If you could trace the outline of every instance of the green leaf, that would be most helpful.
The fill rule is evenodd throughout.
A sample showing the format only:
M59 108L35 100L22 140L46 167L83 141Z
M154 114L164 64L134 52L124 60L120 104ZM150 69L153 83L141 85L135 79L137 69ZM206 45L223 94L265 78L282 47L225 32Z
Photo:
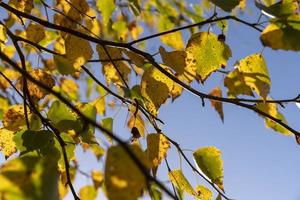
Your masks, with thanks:
M217 36L212 33L203 32L193 34L189 40L186 48L188 65L195 65L197 74L200 78L201 82L203 83L211 73L217 70L226 66L228 59L232 56L229 46L222 41L219 41Z
M103 24L106 26L108 23L112 14L116 7L115 2L115 0L97 0L96 4L97 6L97 7L102 14L103 20Z
M54 143L53 133L50 131L44 130L38 131L24 130L26 131L21 131L17 132L14 136L14 140L16 144L17 149L21 152L21 155L36 150L40 150Z
M59 55L53 55L53 57L56 67L60 74L61 73L63 75L71 75L75 73L76 71L74 67L71 62L64 57Z
M107 130L111 132L113 131L113 119L109 117L107 118L105 118L101 120L101 126ZM106 138L112 143L112 138L105 133L104 133Z
M211 2L222 9L223 10L227 12L231 12L231 10L235 8L237 6L238 6L241 0L208 0Z
M26 156L11 160L5 163L0 169L0 195L3 199L20 200L58 200L58 179L57 162L50 157L45 158Z
M217 184L219 188L223 190L223 162L221 158L221 151L215 147L211 146L212 147L206 147L200 148L193 153L194 158L197 164L203 173L209 178L210 178L213 183Z
M183 191L191 195L196 195L196 194L193 188L188 181L184 175L181 170L177 169L179 170L173 170L168 173L169 180L181 191Z
M75 113L72 113L68 107L66 105L59 101L54 101L56 102L53 102L47 114L49 120L50 118L51 122L55 124L55 125L61 132L69 130L78 130L81 128L80 127L76 120L77 120Z
M97 143L94 135L95 133L95 127L83 119L79 117L79 118L77 121L77 123L81 126L79 130L78 132L77 130L77 136L79 136L81 137L83 142L90 144L93 143ZM97 111L96 110L95 106L94 106L90 103L83 103L78 106L77 106L83 115L88 118L94 121L96 120Z
M269 93L271 85L271 83L267 66L265 60L263 56L259 54L253 54L251 55L246 57L239 61L237 64L239 70L242 74L244 78L245 83L255 91L262 97L265 99Z

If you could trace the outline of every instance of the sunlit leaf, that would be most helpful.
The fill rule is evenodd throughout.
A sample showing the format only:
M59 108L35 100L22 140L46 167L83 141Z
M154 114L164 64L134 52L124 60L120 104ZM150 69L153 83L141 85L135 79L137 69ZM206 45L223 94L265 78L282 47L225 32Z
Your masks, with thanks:
M88 185L83 187L82 187L79 192L79 195L82 200L95 200L97 197L97 193L98 193L94 186L90 185Z
M196 188L196 198L199 200L212 200L212 193L209 189L204 186L200 185L197 185Z
M197 74L200 78L201 82L203 83L211 73L217 70L226 66L228 60L231 56L231 51L228 45L223 42L218 40L218 37L212 33L202 32L192 35L188 42L186 49L188 60L187 59L188 65L195 65Z
M17 158L10 161L1 166L0 171L0 196L5 199L22 200L35 200L39 199L48 200L54 200L58 199L58 189L57 185L58 181L57 162L50 157L45 158L35 157L31 157L27 156L25 157Z
M157 169L160 164L161 164L162 160L166 158L167 156L167 152L170 147L170 143L167 139L163 134L158 134L152 133L154 134L148 134L147 137L147 150L148 158L151 164L151 167L153 171L153 174L156 174Z
M168 173L169 180L171 181L172 185L173 184L180 190L185 192L189 194L194 196L196 194L193 188L188 181L181 170L173 170Z
M206 147L200 148L193 153L194 158L197 164L203 173L209 178L210 178L212 182L216 184L219 188L223 190L224 189L223 182L223 162L221 158L221 151L215 147L211 146L212 147Z
M124 150L121 146L114 146L109 148L107 153L107 157L105 165L105 179L104 181L106 189L106 193L107 197L111 200L132 200L136 199L141 196L143 190L146 186L146 179L144 175L140 170L132 159ZM130 145L130 149L133 153L140 161L142 163L147 167L147 158L139 147L135 145L131 146ZM128 172L128 169L130 169L131 173Z
M17 151L16 146L16 145L13 139L14 135L14 132L6 129L5 128L1 128L0 131L0 151L5 155L3 156L8 157L10 156Z
M213 108L217 111L222 121L223 123L224 121L223 105L221 101L212 100L211 98L211 104ZM209 94L209 95L217 97L222 97L222 92L220 87L217 87L213 89Z
M116 7L115 2L114 0L97 0L96 4L97 6L97 7L101 13L103 18L103 24L106 26L108 23L112 14Z
M265 60L263 56L259 54L253 54L251 55L246 57L239 61L237 64L239 70L242 74L244 78L245 84L252 88L255 92L261 96L261 97L266 98L269 93L270 89L271 83L267 66Z
M256 106L258 109L271 116L276 118L276 119L280 120L284 123L287 124L287 123L283 115L278 111L277 106L276 104L272 103L260 103L256 104ZM281 133L284 135L292 135L291 131L290 131L284 127L270 119L266 117L264 117L265 119L265 123L267 128L270 128L277 132Z

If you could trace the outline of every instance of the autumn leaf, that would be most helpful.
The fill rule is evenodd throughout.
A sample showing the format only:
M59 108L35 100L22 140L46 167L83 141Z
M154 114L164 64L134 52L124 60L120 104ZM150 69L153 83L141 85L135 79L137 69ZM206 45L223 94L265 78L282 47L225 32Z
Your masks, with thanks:
M231 51L228 45L221 41L219 41L217 36L213 33L199 32L200 33L193 34L189 40L186 49L187 57L188 57L187 61L187 65L195 65L197 74L200 78L201 82L203 83L211 73L217 70L226 66L228 59L232 56Z
M222 121L223 123L224 121L223 104L221 101L218 101L210 99L212 107L217 111ZM220 87L217 87L215 88L208 94L215 97L219 97L222 98L222 92Z
M211 179L211 181L217 185L220 189L224 190L223 181L223 162L221 158L221 151L215 147L211 146L212 147L205 147L197 149L193 154L195 160L197 164L201 170L207 177Z
M105 164L105 177L104 182L106 189L106 193L107 197L111 200L121 200L119 199L128 200L136 199L142 194L142 190L146 188L146 179L144 175L124 150L121 146L113 146L108 149L107 156ZM131 150L146 167L147 165L147 158L139 147L135 145L129 147ZM132 173L127 173L129 168Z
M147 137L147 153L149 161L150 161L152 170L154 175L156 175L157 169L160 164L161 164L162 160L166 158L167 156L167 152L170 147L170 143L164 135L160 133L155 133L151 134L148 134Z
M185 192L191 195L195 196L196 193L195 192L193 188L188 181L181 170L173 170L168 173L169 180L171 181L172 185L173 184L181 191Z

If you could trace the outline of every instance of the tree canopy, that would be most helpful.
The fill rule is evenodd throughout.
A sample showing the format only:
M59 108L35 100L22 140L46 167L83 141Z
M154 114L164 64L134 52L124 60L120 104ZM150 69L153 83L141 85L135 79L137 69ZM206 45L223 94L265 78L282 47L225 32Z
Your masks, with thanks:
M201 200L211 200L232 199L225 192L222 152L219 148L208 144L193 151L191 155L186 154L179 141L172 140L172 134L164 131L164 121L159 114L160 109L181 98L183 92L189 92L199 100L199 107L210 106L216 111L223 123L226 116L222 106L229 104L256 113L264 120L265 126L285 136L294 136L296 143L300 144L300 132L290 126L284 116L285 105L291 103L300 103L300 96L296 94L291 98L272 99L270 94L272 82L267 59L264 56L264 49L291 51L300 51L300 9L298 0L256 0L251 8L246 0L204 0L200 1L168 0L14 0L0 0L0 116L1 123L0 134L0 149L6 160L0 167L0 200L47 200L64 199L69 192L74 199L92 200L97 198L101 190L108 200L133 200L145 197L154 200L165 198L182 200L186 196ZM236 58L226 38L233 36L227 34L233 22L242 27L257 32L258 37L252 39L261 41L261 47L255 52L242 58ZM176 149L179 155L180 163L185 162L191 172L200 177L205 184L193 185L180 166L174 169L169 166L168 154L171 148ZM91 152L99 162L98 168L89 172L82 171L76 155L77 148ZM93 184L88 184L77 190L73 184L75 177L79 173L91 179ZM198 86L206 84L208 80L221 75L223 81L216 83L210 92L203 92ZM127 117L120 121L115 121L114 113L123 108L127 109ZM162 181L156 174L162 167L166 167L168 182ZM125 133L115 132L114 126L123 123L128 127ZM256 14L254 22L247 20L252 11Z

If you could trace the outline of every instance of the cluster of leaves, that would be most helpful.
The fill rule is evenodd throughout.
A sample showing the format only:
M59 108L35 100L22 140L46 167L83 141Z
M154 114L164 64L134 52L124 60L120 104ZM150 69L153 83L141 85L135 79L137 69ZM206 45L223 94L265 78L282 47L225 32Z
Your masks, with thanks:
M193 170L197 172L218 194L217 199L228 198L224 193L223 176L223 163L220 150L215 147L201 147L193 152L193 158L198 169L191 164L177 143L161 130L162 121L158 118L160 107L167 102L177 100L186 89L203 100L209 99L213 107L224 122L223 103L230 103L254 111L264 118L266 126L285 135L300 135L297 131L288 126L283 115L279 112L278 105L287 102L298 102L298 98L281 101L272 100L269 96L271 83L267 64L262 53L255 53L237 60L231 71L227 66L230 58L235 57L226 41L226 34L229 20L234 20L261 32L260 38L262 45L274 49L299 51L300 47L298 42L300 30L299 3L293 0L271 1L256 1L256 7L271 19L262 31L260 21L254 24L241 20L232 14L244 11L247 7L246 0L206 0L198 3L176 0L126 0L122 1L106 0L89 1L83 0L58 0L54 1L32 0L0 1L0 8L6 10L7 16L0 19L0 91L0 117L2 124L0 131L0 150L8 160L0 167L0 199L63 199L70 189L75 199L79 199L72 183L76 175L80 170L75 153L78 146L93 153L98 160L105 159L105 170L96 169L87 175L92 179L93 184L82 187L78 193L81 199L96 199L99 189L103 190L109 200L136 199L147 193L153 200L161 199L163 192L176 199L183 199L185 193L201 200L211 200L214 194L204 185L192 186L181 169L171 169L167 163L169 181L174 189L173 193L155 177L162 161L166 161L169 148L173 145ZM117 101L128 108L128 142L121 139L118 134L113 133L114 120L107 108L114 109L118 106ZM204 84L207 79L221 72L224 67L228 69L224 78L224 87L217 85L208 95L193 88L192 84ZM148 53L153 41L157 43L155 55ZM205 30L206 25L220 27L213 33L209 28ZM232 13L224 17L217 17L217 13ZM184 40L183 34L189 35L188 42ZM156 133L148 133L147 128L151 128ZM206 14L213 14L205 20ZM241 98L249 95L249 99ZM227 94L223 96L223 89ZM145 33L150 36L143 37Z

